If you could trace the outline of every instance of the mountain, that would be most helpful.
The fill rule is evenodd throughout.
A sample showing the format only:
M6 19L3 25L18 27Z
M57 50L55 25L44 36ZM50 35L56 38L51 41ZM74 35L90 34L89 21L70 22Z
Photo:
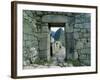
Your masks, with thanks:
M52 36L55 41L60 41L64 47L65 45L65 39L64 30L61 28L59 28L56 32L52 31L51 32L50 36Z
M64 47L65 45L65 37L64 30L61 28L59 28L55 33L54 37L55 41L60 41Z
M59 28L55 33L54 38L55 40L59 40L61 36L64 36L64 32L62 28Z
M52 36L54 39L55 34L54 30L53 32L52 30L50 36Z

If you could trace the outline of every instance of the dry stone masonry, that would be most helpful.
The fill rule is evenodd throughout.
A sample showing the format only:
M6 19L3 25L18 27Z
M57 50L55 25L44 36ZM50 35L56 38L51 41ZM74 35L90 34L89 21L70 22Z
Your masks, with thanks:
M74 46L75 50L74 48L74 53L78 53L78 57L79 55L78 59L81 61L82 65L91 65L91 58L90 60L91 54L91 49L90 51L91 47L91 43L90 45L91 41L90 39L91 37L91 30L90 32L91 28L91 23L90 25L91 21L90 14L84 14L86 13L82 14L79 14L75 16L75 22L73 28L74 26L74 43L75 41Z
M65 24L65 43L66 53L65 62L70 61L70 59L72 63L76 61L78 61L80 63L79 66L90 66L91 64L91 39L91 23L91 15L88 13L76 13L58 12L53 12L43 11L39 11L23 10L23 64L24 66L28 66L32 64L38 64L36 63L44 64L44 62L49 62L51 61L50 50L50 31L49 24L52 23L59 23L57 24L61 23Z

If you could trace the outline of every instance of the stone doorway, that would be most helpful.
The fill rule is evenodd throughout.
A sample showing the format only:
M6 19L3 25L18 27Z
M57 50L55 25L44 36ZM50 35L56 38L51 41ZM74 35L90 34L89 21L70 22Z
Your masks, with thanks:
M48 23L50 34L50 53L51 59L54 55L58 54L65 57L65 50L66 52L65 47L65 23Z
M49 64L49 67L52 66L52 62L50 65L51 59L53 54L51 52L52 50L50 48L50 27L64 27L65 31L65 54L65 59L63 63L68 63L70 61L71 61L70 64L71 63L75 66L87 65L91 65L91 24L90 26L91 20L91 15L87 13L78 13L64 12L46 11L39 11L23 10L23 65L25 66L29 66L31 64L33 67L33 64L41 64L44 68L45 64ZM54 66L56 66L57 65L53 65ZM68 66L67 64L66 66ZM34 56L35 55L37 56ZM50 63L47 63L48 62Z

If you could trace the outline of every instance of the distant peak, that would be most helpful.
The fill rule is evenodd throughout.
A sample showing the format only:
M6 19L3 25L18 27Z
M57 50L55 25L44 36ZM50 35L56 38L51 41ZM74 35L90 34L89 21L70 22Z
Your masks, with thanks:
M64 31L62 30L64 29L60 28L57 30L61 30Z

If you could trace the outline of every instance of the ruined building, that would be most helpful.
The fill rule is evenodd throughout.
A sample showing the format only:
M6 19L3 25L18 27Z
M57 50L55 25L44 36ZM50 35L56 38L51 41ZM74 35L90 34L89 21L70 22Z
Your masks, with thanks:
M29 63L27 61L28 59L30 64L33 61L29 58L32 57L32 55L34 55L33 58L38 58L38 60L43 61L49 61L51 59L50 46L50 27L56 26L60 27L64 27L65 29L65 40L66 56L65 60L67 63L67 60L74 60L76 59L80 61L82 66L83 65L90 66L91 64L91 43L90 45L91 27L90 23L91 21L91 15L88 13L80 13L62 12L44 11L39 11L23 10L23 56L24 64L25 64ZM35 49L37 53L36 56L35 54L31 53L30 49L33 48ZM30 53L30 57L29 55Z

